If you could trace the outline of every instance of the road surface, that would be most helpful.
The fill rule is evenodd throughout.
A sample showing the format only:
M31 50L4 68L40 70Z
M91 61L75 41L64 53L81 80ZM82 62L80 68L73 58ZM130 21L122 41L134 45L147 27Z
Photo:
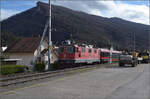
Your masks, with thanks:
M57 78L53 80L47 81L22 88L18 88L10 91L2 92L0 94L0 99L150 99L150 64L142 64L135 67L121 67L101 68L92 70L68 76L60 77Z

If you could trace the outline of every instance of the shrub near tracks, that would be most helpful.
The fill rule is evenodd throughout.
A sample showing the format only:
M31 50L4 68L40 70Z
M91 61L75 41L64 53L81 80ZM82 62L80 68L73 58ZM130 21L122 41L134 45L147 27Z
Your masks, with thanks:
M40 63L36 63L35 66L35 70L33 71L37 71L41 72L45 70L45 63L43 62L38 62Z
M21 65L3 65L1 66L0 67L0 74L3 75L12 74L16 73L20 73L24 72L24 70L25 66Z

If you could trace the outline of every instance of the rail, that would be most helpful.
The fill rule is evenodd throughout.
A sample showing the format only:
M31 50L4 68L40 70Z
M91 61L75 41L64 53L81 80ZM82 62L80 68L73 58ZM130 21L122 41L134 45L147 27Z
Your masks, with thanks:
M9 76L5 78L1 78L0 81L0 87L3 87L11 85L15 85L21 83L27 82L35 80L38 80L46 78L53 77L58 75L62 75L68 73L70 72L68 71L72 71L85 68L89 69L98 67L100 66L94 65L90 66L92 65L88 66L85 66L72 68L60 70L55 71L51 71L39 73L34 73L24 74L13 77L9 77Z

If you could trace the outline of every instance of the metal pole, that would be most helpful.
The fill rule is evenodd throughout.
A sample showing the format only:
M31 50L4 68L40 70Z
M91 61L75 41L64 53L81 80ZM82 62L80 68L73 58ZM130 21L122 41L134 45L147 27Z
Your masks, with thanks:
M110 52L110 65L112 62L112 55L113 47L111 43Z
M52 46L51 39L51 0L49 0L49 29L48 42L48 70L50 70L50 65L51 61L50 59L51 57L50 58L51 54L50 56L51 52L51 48L50 47Z
M36 54L33 60L33 64L32 71L34 71L35 65L35 63L40 54L41 50L41 46L45 37L48 26L49 22L48 24L48 21L47 21L45 26L43 34L40 42L40 47L39 45L37 52L37 56Z
M135 50L135 33L133 33L134 35L134 52Z

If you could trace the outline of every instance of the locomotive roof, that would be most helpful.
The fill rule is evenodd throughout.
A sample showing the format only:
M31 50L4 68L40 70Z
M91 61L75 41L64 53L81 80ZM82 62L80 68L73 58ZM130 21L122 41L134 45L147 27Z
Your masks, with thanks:
M110 50L108 49L101 48L100 50L103 52L110 52Z
M93 45L79 45L75 44L72 44L68 45L62 45L65 46L70 46L79 47L92 48L99 48L97 47L93 47Z
M110 50L105 48L102 48L94 47L90 45L79 45L75 44L72 44L68 45L63 45L66 46L70 46L79 47L92 48L99 49L103 52L110 52ZM113 50L112 53L121 53L121 51Z

